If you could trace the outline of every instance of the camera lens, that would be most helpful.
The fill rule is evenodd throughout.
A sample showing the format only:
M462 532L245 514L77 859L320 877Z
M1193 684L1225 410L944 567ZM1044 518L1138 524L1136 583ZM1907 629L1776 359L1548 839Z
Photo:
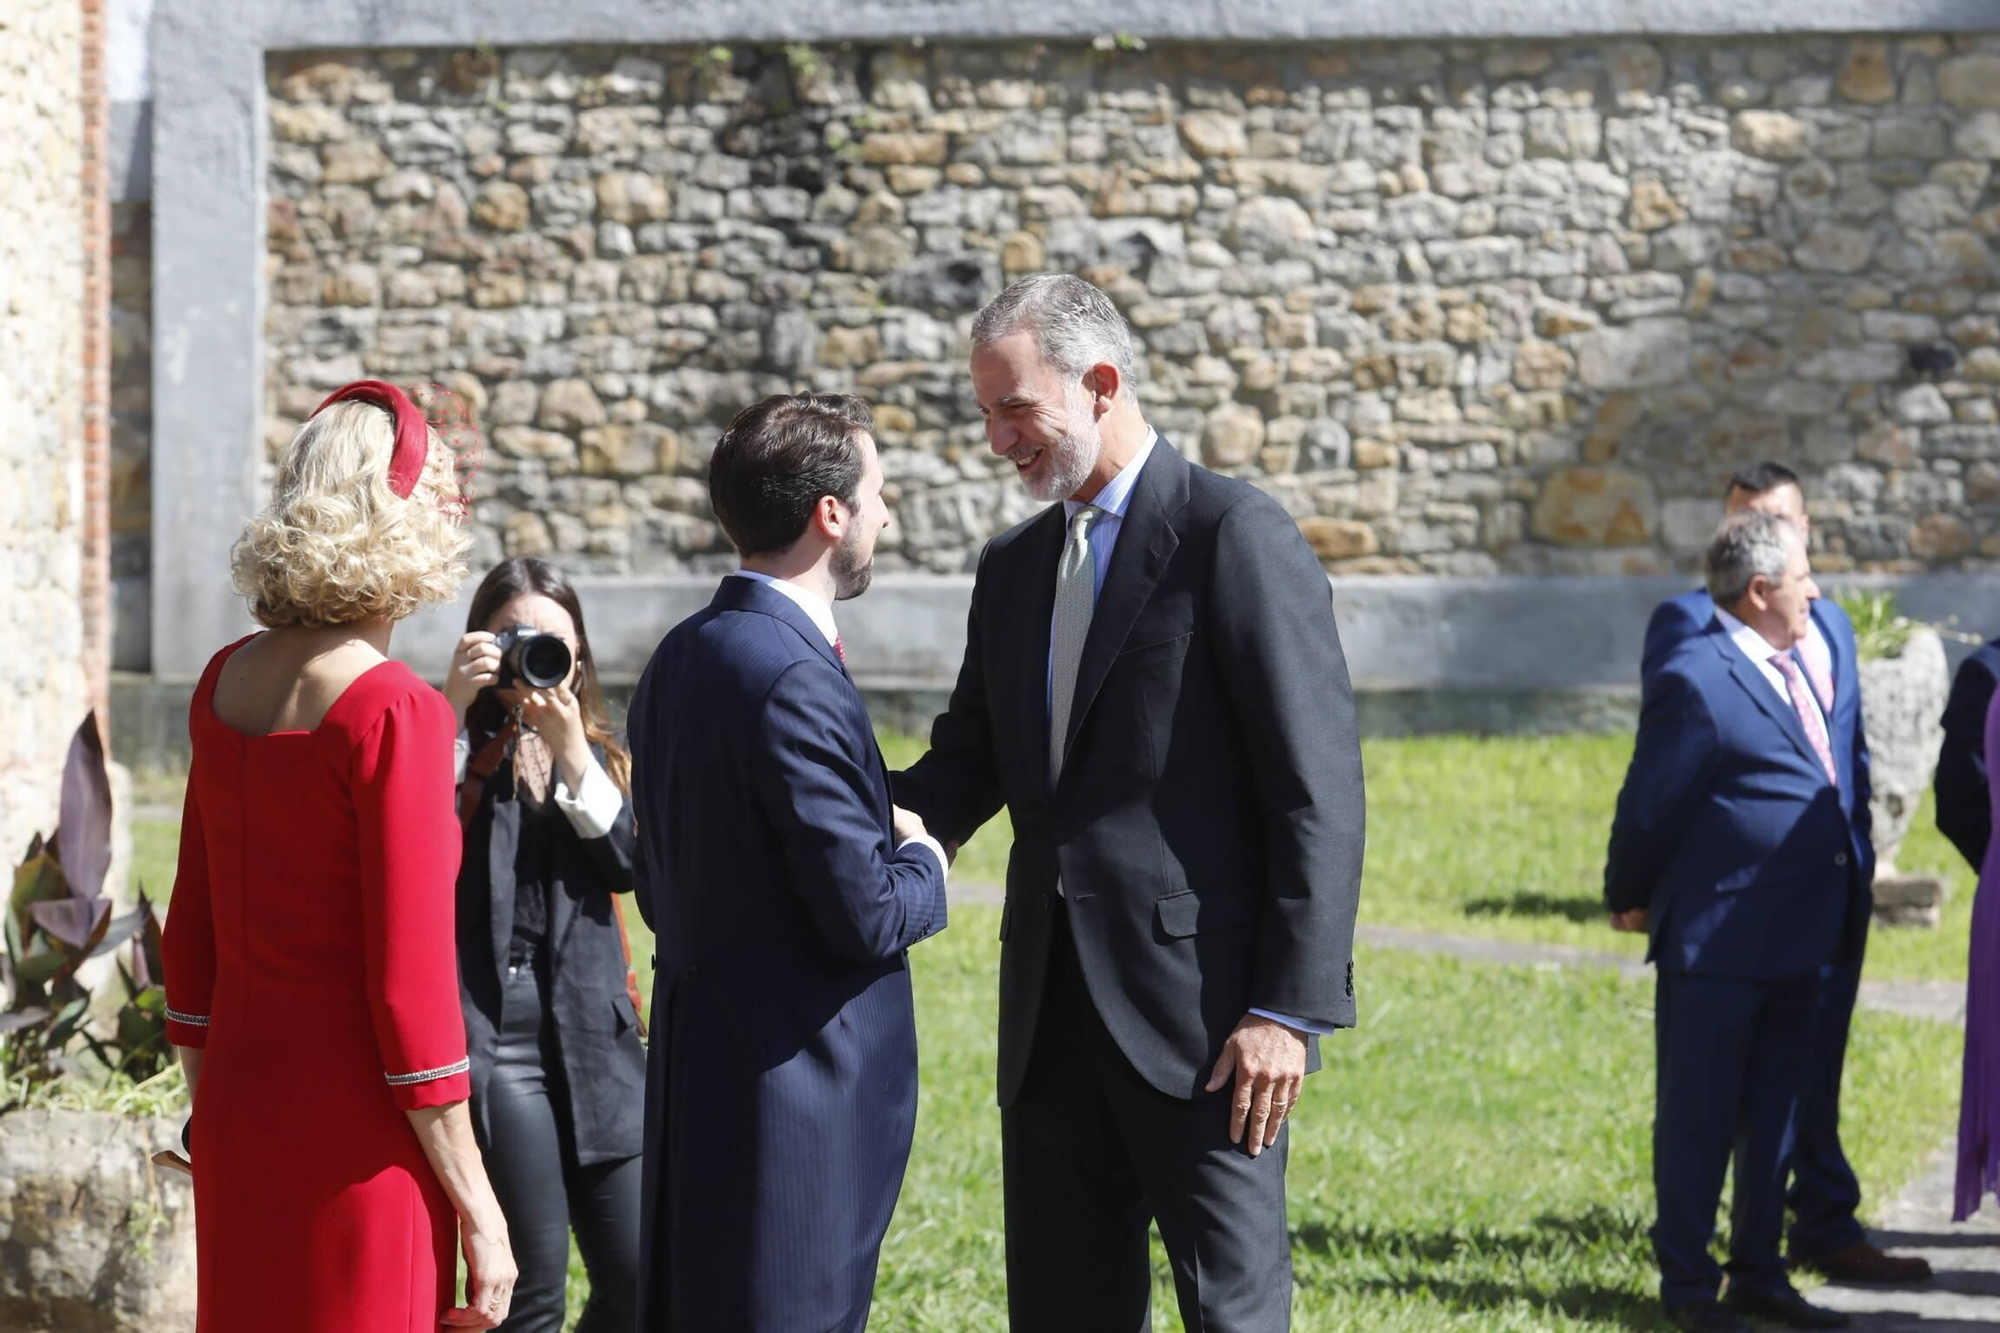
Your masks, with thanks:
M556 635L537 633L523 639L518 646L518 675L530 687L538 689L552 688L565 682L571 673L573 661L568 645Z

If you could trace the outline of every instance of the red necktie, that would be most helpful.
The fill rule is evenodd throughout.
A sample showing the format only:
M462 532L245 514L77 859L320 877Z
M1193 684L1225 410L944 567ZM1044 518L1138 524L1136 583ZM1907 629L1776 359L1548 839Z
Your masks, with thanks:
M847 662L847 655L844 646L844 640L837 636L833 646L840 661L845 666Z
M1837 769L1823 719L1807 693L1808 687L1796 662L1788 652L1772 655L1769 660L1784 678L1789 695L1813 750L1822 763L1830 783L1837 786Z

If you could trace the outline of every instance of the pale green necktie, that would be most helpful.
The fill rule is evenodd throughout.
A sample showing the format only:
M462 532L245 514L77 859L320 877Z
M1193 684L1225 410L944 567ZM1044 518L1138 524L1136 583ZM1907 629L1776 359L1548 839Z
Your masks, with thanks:
M1080 661L1094 611L1095 593L1095 562L1088 531L1104 511L1090 505L1080 507L1070 521L1067 540L1058 567L1053 619L1050 715L1050 783L1052 791L1062 771Z

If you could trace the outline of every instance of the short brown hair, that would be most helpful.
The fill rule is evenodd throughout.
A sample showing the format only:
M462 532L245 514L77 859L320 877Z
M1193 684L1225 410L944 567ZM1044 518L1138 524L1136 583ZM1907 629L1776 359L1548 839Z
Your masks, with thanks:
M862 469L859 436L873 433L872 415L866 402L852 395L802 393L770 396L741 411L722 433L709 464L709 496L718 521L739 553L746 557L789 549L803 534L816 504L829 494L852 508L856 504Z

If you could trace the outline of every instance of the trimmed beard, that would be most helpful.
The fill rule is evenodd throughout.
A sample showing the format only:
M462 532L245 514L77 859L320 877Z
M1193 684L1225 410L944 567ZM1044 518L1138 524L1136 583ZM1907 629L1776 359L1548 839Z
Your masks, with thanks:
M1089 408L1089 403L1078 387L1065 392L1066 427L1060 438L1048 448L1048 468L1040 481L1023 478L1030 497L1043 502L1068 500L1078 492L1094 470L1102 451L1101 431Z
M861 533L858 520L834 551L829 567L834 589L834 600L843 601L858 597L867 591L872 581L872 556L864 560L858 555Z

